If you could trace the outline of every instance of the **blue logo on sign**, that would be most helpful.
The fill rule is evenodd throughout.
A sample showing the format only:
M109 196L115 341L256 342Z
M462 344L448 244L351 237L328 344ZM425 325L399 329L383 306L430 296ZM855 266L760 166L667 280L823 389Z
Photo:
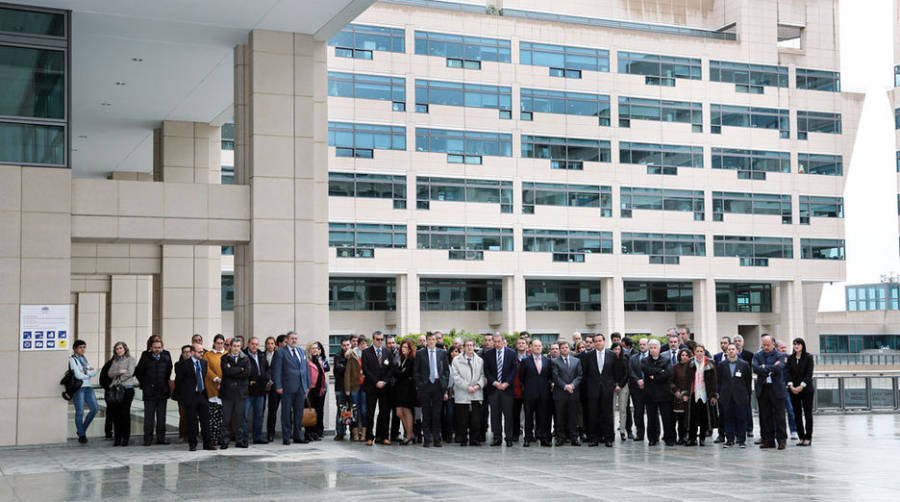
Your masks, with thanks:
M36 349L38 349L43 348L43 341L35 341L34 345Z
M67 332L62 330L61 330L56 334L58 335L57 338L59 339L63 339L67 338Z
M35 331L34 334L34 338L37 339L42 339L43 337L43 331Z
M55 348L55 340L48 340L47 343L47 348Z
M28 340L30 340L32 337L32 332L28 331L24 331L26 332L23 332L23 339Z
M30 349L32 346L32 342L30 341L23 341L23 348L26 349Z
M47 339L55 339L55 331L47 331L46 336Z

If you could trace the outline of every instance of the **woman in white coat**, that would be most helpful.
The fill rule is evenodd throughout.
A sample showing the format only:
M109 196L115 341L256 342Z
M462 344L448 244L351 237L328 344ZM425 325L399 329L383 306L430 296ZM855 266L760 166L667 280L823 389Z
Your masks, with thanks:
M480 436L483 398L483 387L486 383L483 368L483 360L474 352L474 340L468 339L463 343L464 353L454 358L451 364L451 376L455 403L454 416L456 420L457 433L456 438L461 446L480 446L476 439Z

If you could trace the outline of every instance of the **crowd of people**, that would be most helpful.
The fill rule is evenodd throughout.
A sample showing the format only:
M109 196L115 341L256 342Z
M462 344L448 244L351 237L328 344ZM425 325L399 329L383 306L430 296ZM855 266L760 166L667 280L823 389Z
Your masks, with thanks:
M166 411L168 399L176 400L180 415L179 434L193 452L201 440L203 449L245 448L274 441L279 415L283 445L323 440L323 415L329 384L327 373L332 372L336 410L334 439L388 445L394 442L434 447L453 442L465 447L485 444L490 431L491 446L536 445L613 446L617 438L656 445L704 446L717 430L716 444L744 448L754 432L751 395L754 391L759 410L759 448L785 449L789 428L800 446L812 445L813 360L802 337L792 340L792 350L772 336L763 335L757 353L746 349L741 335L720 337L720 351L713 355L685 328L667 330L665 344L654 338L629 339L617 333L585 335L574 333L571 340L558 340L545 349L542 341L523 332L515 340L515 348L507 347L507 339L499 333L485 336L479 348L473 339L456 339L446 345L440 331L401 341L376 330L371 337L347 336L330 363L324 346L317 341L300 348L295 331L265 339L215 336L211 348L205 350L202 336L196 334L174 362L159 336L151 336L136 362L125 342L116 342L112 356L98 372L85 357L86 342L77 340L68 366L84 384L72 397L79 442L86 443L86 430L99 409L90 380L99 373L107 404L105 431L116 447L130 443L131 409L136 387L140 387L144 413L143 445L166 444Z

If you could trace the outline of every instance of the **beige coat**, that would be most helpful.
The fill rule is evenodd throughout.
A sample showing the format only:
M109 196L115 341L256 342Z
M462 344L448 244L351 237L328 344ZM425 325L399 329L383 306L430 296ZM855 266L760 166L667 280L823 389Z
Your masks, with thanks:
M465 354L461 354L453 359L451 366L451 377L454 394L454 402L457 404L468 404L473 401L483 401L483 387L486 383L483 368L483 359L476 354L472 355L472 368L470 368ZM478 390L470 394L467 387L478 384L479 386Z

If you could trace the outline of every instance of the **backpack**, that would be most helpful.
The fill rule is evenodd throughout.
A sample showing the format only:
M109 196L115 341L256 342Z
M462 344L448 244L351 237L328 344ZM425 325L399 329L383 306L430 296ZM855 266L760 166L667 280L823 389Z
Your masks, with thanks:
M62 398L67 401L71 400L75 392L76 392L82 387L83 381L75 377L74 371L69 367L60 381L60 385L64 386L65 390L61 394Z

